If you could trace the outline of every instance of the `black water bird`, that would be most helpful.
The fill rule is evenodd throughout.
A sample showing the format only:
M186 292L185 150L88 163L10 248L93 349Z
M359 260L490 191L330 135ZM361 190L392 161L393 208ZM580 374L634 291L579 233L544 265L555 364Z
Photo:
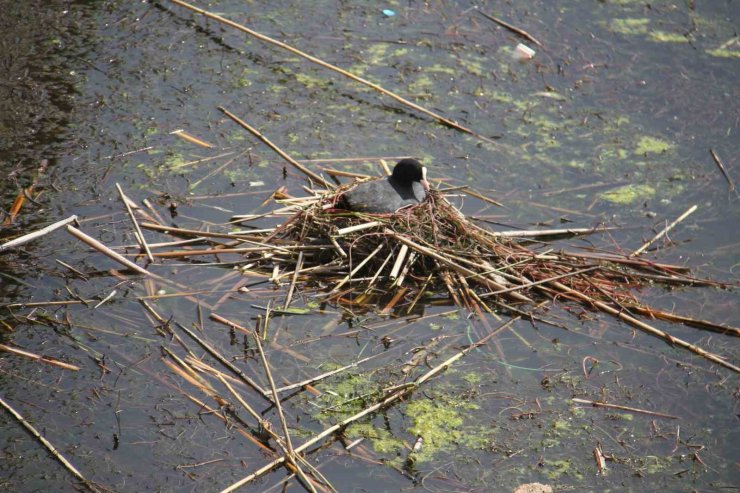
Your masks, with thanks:
M347 208L354 211L372 213L393 213L404 207L421 203L425 198L429 187L426 178L426 168L418 161L414 159L403 159L396 164L391 176L370 181L360 182L353 188L343 194Z

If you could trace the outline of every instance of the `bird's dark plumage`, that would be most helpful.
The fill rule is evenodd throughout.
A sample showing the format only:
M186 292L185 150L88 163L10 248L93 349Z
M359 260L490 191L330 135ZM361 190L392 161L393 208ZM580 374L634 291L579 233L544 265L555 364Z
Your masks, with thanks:
M344 199L348 208L355 211L373 213L392 213L404 207L421 203L426 196L425 168L416 159L403 159L396 164L390 177L369 181L361 182L344 194Z

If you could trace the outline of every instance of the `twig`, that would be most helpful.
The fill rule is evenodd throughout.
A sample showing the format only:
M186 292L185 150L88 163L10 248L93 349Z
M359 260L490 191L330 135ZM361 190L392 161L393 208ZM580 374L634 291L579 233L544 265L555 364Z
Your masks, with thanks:
M392 98L402 104L428 116L447 126L471 135L486 142L495 143L495 141L479 134L463 126L456 122L418 105L378 85L329 63L323 61L291 46L252 30L247 27L225 18L194 6L180 0L170 0L174 3L192 11L241 31L266 42L291 52L316 64L336 72L355 81L367 86Z
M137 221L133 211L130 206L128 197L124 193L122 189L117 182L115 185L119 193L121 199L135 228L135 233L136 238L140 245L144 250L150 262L154 263L154 259L147 243Z
M553 282L549 284L562 292L591 304L601 310L619 318L648 333L664 340L669 344L680 346L690 351L724 367L734 371L740 374L740 367L736 366L717 355L709 352L690 343L667 333L639 320L624 312L606 304L606 303L594 299L580 292L570 288L558 282Z
M372 221L370 222L364 223L347 227L337 230L336 236L344 236L344 235L364 230L365 229L369 229L383 224L379 221Z
M115 252L97 240L91 237L80 230L67 224L67 231L74 236L90 246L114 260L131 269L141 274L161 279L161 277L151 272L150 272Z
M255 236L252 231L241 233L223 233L195 230L175 227L173 226L165 226L158 224L145 222L141 224L141 227L175 235L193 235L199 237L200 239L208 237L219 238L224 238L238 240L259 240L262 238Z
M49 364L73 371L79 371L80 367L67 363L61 361L57 359L40 355L17 348L5 345L6 344L0 344L0 351L5 351Z
M499 207L504 207L503 204L480 193L465 186L463 189L465 190L465 194L469 195L485 202L495 205Z
M213 148L213 145L189 134L183 129L179 129L171 132L170 131L170 135L174 134L191 143L207 148Z
M544 46L540 42L527 32L508 23L498 18L479 10L477 6L475 8L477 12L492 21L513 32L522 36L530 41L535 44L541 47Z
M408 245L403 244L401 247L390 273L389 278L392 281L396 280L407 254L409 249Z
M260 132L223 107L219 106L218 109L233 121L254 135L294 167L316 182L323 184L328 189L332 190L335 186L328 182L322 177L314 173L299 163L267 138ZM180 3L179 0L170 0L176 3Z
M665 320L715 332L735 337L740 337L740 328L728 326L705 320L691 318L670 313L652 308L640 306L630 306L630 310L636 311L650 317Z
M265 419L252 408L236 391L225 379L222 375L218 374L215 376L220 380L243 407L247 410L249 414L259 422L263 430L271 436L282 450L287 453L286 446L283 439L273 431L271 423ZM305 459L300 455L295 455L296 459L309 468L313 474L327 485L332 491L336 491L326 478Z
M242 371L226 359L206 342L199 337L199 336L179 322L174 322L178 327L185 332L210 354L222 364L237 375L242 380L263 396L267 400L271 402L270 393L265 390Z
M584 228L571 228L540 230L522 230L512 231L490 232L492 236L504 238L526 238L546 236L576 235L591 234L599 232L608 231L619 229L618 227L602 227Z
M607 403L599 401L593 401L577 398L572 398L572 401L581 404L586 404L595 407L601 407L622 410L632 412L670 419L680 419L676 416L670 415L668 414L650 411L637 408Z
M712 149L710 147L710 152L713 159L716 164L719 168L727 182L729 187L729 192L735 192L735 186L734 182L730 176L718 154Z
M650 240L644 244L630 255L630 257L638 256L646 250L656 241L665 235L679 223L695 211L696 211L698 207L697 205L694 205L685 212Z
M578 275L598 269L600 266L593 266L580 270L571 272L538 281L520 285L505 289L483 294L480 297L488 297L518 290L531 288L531 287L557 280Z
M272 374L259 337L255 333L253 338L256 342L258 350L270 387L274 404L280 421L284 436L283 438L286 446L286 453L285 457L287 462L291 463L295 467L296 473L305 487L311 492L316 493L315 489L310 481L297 463L296 458L296 454L293 448L288 426L276 388ZM265 331L268 329L265 326Z
M0 397L0 405L13 415L16 420L24 427L49 450L50 453L70 472L79 480L83 482L91 491L98 491L61 453L44 437L13 408Z
M278 388L276 392L284 392L316 383L321 380L342 372L348 369L359 365L369 360L374 358L379 355L372 355L374 356L369 356L350 364L334 370L318 375L297 383Z
M300 251L296 264L295 271L294 271L285 302L284 307L287 310L290 304L295 287L297 280L299 272L302 268L304 252Z
M0 252L13 248L33 240L78 220L76 215L73 215L65 219L54 223L39 230L32 232L0 245Z

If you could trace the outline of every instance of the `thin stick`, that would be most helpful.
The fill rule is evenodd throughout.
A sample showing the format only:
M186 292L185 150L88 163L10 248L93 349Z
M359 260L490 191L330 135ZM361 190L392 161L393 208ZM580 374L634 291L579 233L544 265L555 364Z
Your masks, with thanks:
M284 392L309 385L344 371L348 369L359 365L378 356L379 355L372 355L340 368L318 375L297 383L278 388L276 392Z
M598 232L615 230L620 228L614 227L596 227L592 228L569 228L559 229L537 230L522 230L512 231L490 232L491 236L507 238L528 237L550 236L571 235L577 235L590 234Z
M630 255L629 257L638 256L650 247L654 242L658 240L665 235L679 223L695 211L696 211L698 207L697 205L694 205L685 212L650 240L644 244Z
M299 272L302 268L304 252L300 250L296 265L295 270L293 274L291 282L286 298L284 305L284 309L288 309L290 304L295 287L297 280Z
M334 238L333 236L329 238L329 240L332 244L341 257L346 258L348 257L348 255L342 248L337 241L335 237Z
M141 224L142 227L168 234L185 235L192 235L202 237L224 238L233 239L258 239L258 237L250 235L246 233L222 233L189 229L175 227L173 226L168 226L152 223L145 223L147 222Z
M262 429L272 437L280 448L287 454L287 449L284 440L272 430L272 426L270 422L264 418L254 410L228 382L221 374L216 374L216 376L227 388L235 398L262 427ZM327 485L332 491L336 491L324 476L309 463L306 459L299 455L296 455L295 458L311 470L313 474Z
M141 274L161 279L161 277L151 272L150 272L115 252L97 240L91 237L80 230L67 224L67 231L74 236L83 242L114 260L131 269Z
M347 234L352 233L366 229L369 229L383 224L379 221L372 221L370 222L364 223L340 229L336 231L336 236L342 236Z
M475 343L468 346L422 375L412 382L400 386L391 395L358 413L328 428L296 448L294 452L299 453L330 435L352 423L376 411L389 405L411 393L428 380L444 370L472 350L485 343L489 339L507 328L521 317L517 317L510 320ZM230 493L283 463L285 459L280 457L246 477L224 489L220 493Z
M9 249L14 248L20 245L28 242L45 235L53 231L78 220L76 215L73 215L65 219L54 223L39 230L26 234L15 239L0 245L0 252Z
M393 251L391 251L381 265L374 275L367 284L367 286L363 294L365 294L369 292L376 281L387 264L393 256Z
M399 273L407 254L409 249L409 245L403 244L401 248L392 268L389 277L390 280L393 281L397 278Z
M194 6L180 0L170 0L174 3L192 11L241 31L268 43L277 46L325 68L329 69L375 90L392 98L402 104L428 116L447 126L471 135L486 142L495 143L492 139L480 135L456 122L418 105L380 86L340 68L319 59L289 45L257 32L233 21Z
M0 344L0 351L5 351L49 364L73 371L79 371L80 367L67 363L61 361L57 359L37 354L17 348L5 345L6 344Z
M680 346L690 351L724 367L734 371L740 374L740 368L727 361L715 354L702 349L690 343L651 326L635 318L621 310L618 310L600 301L594 299L578 291L572 289L558 282L553 282L549 284L564 293L565 293L581 300L587 302L603 311L615 316L648 333L664 340L668 343L672 345Z
M719 168L728 183L729 188L729 192L735 192L735 186L734 182L730 176L724 165L724 164L716 152L712 149L710 149L710 152L714 161Z
M328 182L322 177L309 170L291 157L257 130L223 107L220 106L217 108L233 121L254 135L289 163L314 181L322 184L328 189L332 190L335 186ZM171 0L178 3L178 0Z
M98 300L86 300L83 299L79 300L51 301L29 302L25 302L13 303L5 305L1 305L5 308L26 308L48 306L62 306L82 304L90 304L95 302Z
M599 407L615 409L638 413L643 414L670 419L680 419L676 416L670 415L668 414L650 411L632 407L606 403L599 401L593 401L577 398L572 398L572 401L581 404L586 404L595 407Z
M253 338L256 342L262 363L271 389L273 400L283 431L286 448L286 460L294 466L297 474L306 488L314 493L317 492L310 481L297 463L296 458L296 454L293 448L288 426L276 388L273 377L262 346L259 336L255 334ZM264 330L267 331L267 325Z
M174 258L207 255L232 254L262 252L291 253L287 250L295 250L299 251L308 250L321 250L330 247L330 245L309 245L305 246L287 246L283 247L279 246L243 247L241 248L216 248L200 250L177 250L165 252L158 252L151 254L156 257L165 257Z
M481 297L488 297L518 290L525 289L542 284L581 274L598 269L600 266L593 266L581 270L570 272L549 278L534 282L530 282L526 284L518 285L510 288L482 294Z
M136 238L140 245L144 250L150 262L154 263L154 259L147 243L141 230L134 214L129 204L129 200L118 183L115 184L118 191L122 201L134 226L136 233Z
M0 397L0 405L13 415L20 424L24 427L37 439L43 444L56 459L60 461L65 468L74 475L77 479L81 481L89 488L93 491L98 491L88 481L63 455L44 437L13 408Z
M354 178L363 179L368 179L372 178L370 175L358 173L344 171L328 168L322 167L321 169L326 173L331 176L337 176Z
M476 191L471 189L466 186L464 189L466 194L488 203L501 207L504 207L503 204L480 193Z
M527 32L508 23L498 18L488 14L478 9L478 7L475 7L476 11L485 17L492 21L513 32L522 36L530 41L535 44L541 47L544 46L540 42Z
M207 148L213 148L213 145L189 134L183 129L179 129L171 132L170 131L170 135L174 134L191 143Z
M210 354L222 364L237 375L240 379L246 383L259 393L266 399L271 402L270 393L265 390L252 379L226 359L224 357L192 331L180 323L179 322L175 322L178 327L185 332L206 350Z

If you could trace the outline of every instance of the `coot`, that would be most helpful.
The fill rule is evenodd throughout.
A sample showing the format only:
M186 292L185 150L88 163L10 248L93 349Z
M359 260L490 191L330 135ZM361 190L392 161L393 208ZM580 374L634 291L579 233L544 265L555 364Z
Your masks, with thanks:
M354 211L372 213L394 213L399 209L410 205L414 205L422 202L426 196L428 185L426 181L426 168L422 166L420 162L414 159L403 159L396 164L390 177L358 183L355 187L344 194L344 199L348 208Z

